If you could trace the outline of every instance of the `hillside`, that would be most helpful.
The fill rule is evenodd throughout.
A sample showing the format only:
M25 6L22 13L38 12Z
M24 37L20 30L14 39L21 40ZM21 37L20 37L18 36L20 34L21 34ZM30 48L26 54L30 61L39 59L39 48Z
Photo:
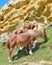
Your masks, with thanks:
M8 59L8 54L6 50L6 46L3 46L0 42L0 65L4 65L2 64L7 65L52 65L52 34L51 30L52 32L52 27L48 27L50 28L47 28L46 33L47 31L48 41L45 43L43 43L43 40L39 40L40 44L39 42L39 46L38 46L33 50L33 54L31 55L25 53L24 50L20 51L15 57L15 54L17 50L16 46L13 52L12 57L14 57L13 62L9 63L7 57Z
M9 32L13 31L13 30L21 27L22 25L23 27L23 23L27 21L33 21L34 20L41 23L46 24L50 24L48 23L52 22L52 0L10 0L10 2L5 5L5 6L0 9L0 34L1 34L8 31Z

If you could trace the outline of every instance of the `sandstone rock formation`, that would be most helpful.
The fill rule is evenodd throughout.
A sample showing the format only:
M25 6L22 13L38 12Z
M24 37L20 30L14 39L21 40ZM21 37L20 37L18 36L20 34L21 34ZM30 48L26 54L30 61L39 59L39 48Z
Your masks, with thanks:
M41 23L46 24L50 24L48 23L52 22L52 0L10 0L10 2L8 2L5 6L0 9L0 34L4 33L5 32L10 32L14 30L15 29L22 27L24 22L29 21L30 21L30 22L34 20Z

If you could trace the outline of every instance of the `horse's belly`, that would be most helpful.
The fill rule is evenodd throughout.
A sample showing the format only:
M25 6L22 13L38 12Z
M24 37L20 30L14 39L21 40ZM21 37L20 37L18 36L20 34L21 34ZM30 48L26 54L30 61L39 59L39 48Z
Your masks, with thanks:
M24 43L16 43L20 46L25 47L30 43L26 42Z
M30 36L26 35L22 36L17 37L17 39L16 40L18 45L21 46L27 46L28 43L29 45L30 40Z

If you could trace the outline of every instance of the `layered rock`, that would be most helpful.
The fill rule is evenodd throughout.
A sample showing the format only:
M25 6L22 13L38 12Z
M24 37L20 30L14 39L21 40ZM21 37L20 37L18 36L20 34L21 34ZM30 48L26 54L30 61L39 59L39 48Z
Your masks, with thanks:
M22 27L24 22L29 21L30 21L30 22L34 20L41 23L46 24L50 24L48 23L52 22L52 0L11 0L10 2L5 5L5 6L0 9L0 34L4 33L5 32L11 32L15 29Z

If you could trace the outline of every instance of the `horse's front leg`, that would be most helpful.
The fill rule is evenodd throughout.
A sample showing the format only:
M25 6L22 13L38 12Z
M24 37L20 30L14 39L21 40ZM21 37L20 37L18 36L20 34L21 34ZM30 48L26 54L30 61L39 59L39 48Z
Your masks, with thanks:
M36 44L40 41L36 40L33 42L32 50L33 49L37 48L36 47Z
M23 47L19 46L16 52L17 55L19 51L23 49Z
M32 55L33 54L32 49L32 44L29 44L29 54Z

